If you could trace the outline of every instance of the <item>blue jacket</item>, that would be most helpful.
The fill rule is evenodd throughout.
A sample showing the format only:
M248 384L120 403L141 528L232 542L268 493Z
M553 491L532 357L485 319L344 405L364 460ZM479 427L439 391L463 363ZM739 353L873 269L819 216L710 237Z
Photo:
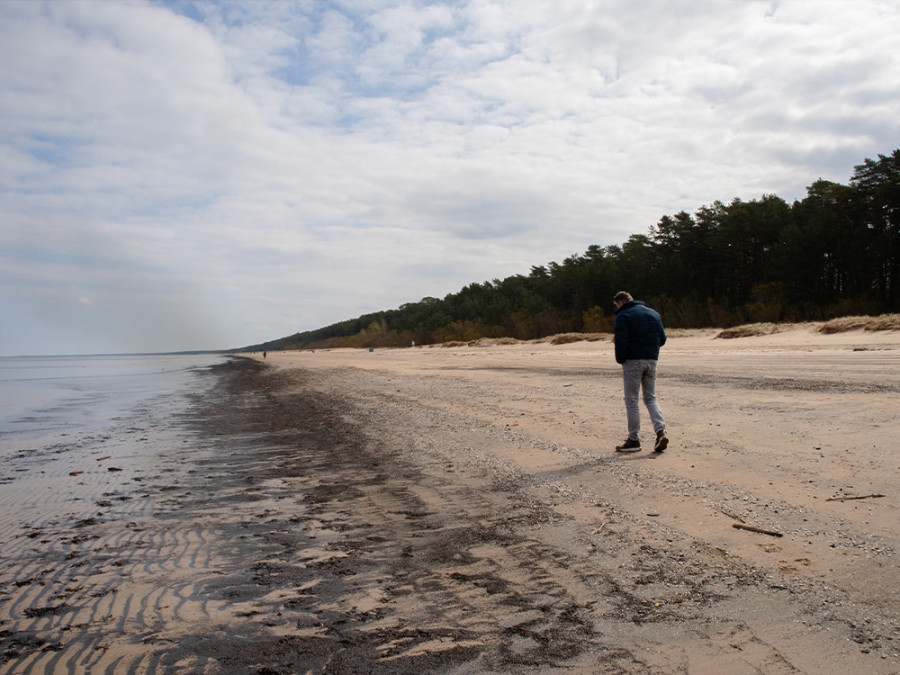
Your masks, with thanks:
M646 359L658 360L660 347L666 343L666 336L660 316L656 311L648 307L641 301L633 300L624 304L617 310L614 330L615 356L617 363L623 363L627 360Z

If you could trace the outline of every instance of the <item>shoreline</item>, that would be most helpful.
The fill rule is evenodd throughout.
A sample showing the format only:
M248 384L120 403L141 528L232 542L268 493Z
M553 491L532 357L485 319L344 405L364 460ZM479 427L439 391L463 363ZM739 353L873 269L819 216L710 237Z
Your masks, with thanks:
M880 335L876 350L859 335L810 339L799 333L713 342L706 334L672 338L661 355L659 393L673 443L661 457L612 453L624 424L618 369L607 343L291 353L235 359L209 373L217 383L182 410L148 411L128 424L151 450L116 458L117 473L93 472L119 487L85 485L79 504L93 503L101 514L67 522L63 515L9 537L25 545L18 560L4 552L0 673L55 667L83 672L117 668L179 672L479 672L900 673L897 494L900 470L891 445L900 402L900 335ZM736 523L780 533L781 537L733 528Z

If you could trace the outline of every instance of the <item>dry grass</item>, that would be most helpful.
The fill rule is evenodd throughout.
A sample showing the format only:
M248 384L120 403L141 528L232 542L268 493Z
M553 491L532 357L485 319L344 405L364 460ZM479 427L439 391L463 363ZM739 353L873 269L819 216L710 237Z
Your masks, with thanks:
M468 343L468 346L474 346L485 347L501 345L512 345L519 344L521 341L517 339L509 337L503 337L501 338L481 338L475 341Z
M444 348L471 347L488 347L502 345L512 345L519 344L521 341L514 338L506 337L501 338L480 338L476 340L468 341L452 341L441 343L437 346Z
M811 330L823 333L830 334L862 329L867 331L900 330L900 314L888 314L879 316L862 316L844 317L820 323L783 324L767 323L752 323L721 330L713 337L725 339L766 336L801 327L807 327ZM534 340L529 342L562 345L585 341L586 342L612 341L612 333L562 333ZM523 342L513 338L482 338L475 341L457 341L442 343L440 347L475 347L519 344ZM672 329L667 331L668 337L691 337L716 331L713 329Z
M561 345L584 341L593 342L612 339L612 335L605 333L563 333L527 341L507 337L501 338L482 338L472 341L450 341L434 345L444 348L501 346L522 344L523 342L536 344L547 343L555 345Z
M810 329L825 334L832 334L857 330L877 331L888 330L900 330L900 314L886 314L878 316L855 316L838 318L819 324L813 324ZM770 335L803 325L799 324L754 323L739 326L723 330L716 335L717 338L727 339Z
M551 336L535 341L538 342L546 342L555 345L569 344L582 341L593 342L600 341L606 339L610 339L610 334L598 333L565 333Z
M666 327L665 330L668 338L682 338L705 337L710 337L714 338L721 329L711 328L670 328Z
M887 314L878 316L859 316L843 317L831 320L819 327L819 332L830 334L862 329L869 331L892 330L900 330L900 314Z
M753 324L747 324L723 330L716 335L717 338L726 339L771 335L782 331L784 328L778 324L768 323L755 323Z

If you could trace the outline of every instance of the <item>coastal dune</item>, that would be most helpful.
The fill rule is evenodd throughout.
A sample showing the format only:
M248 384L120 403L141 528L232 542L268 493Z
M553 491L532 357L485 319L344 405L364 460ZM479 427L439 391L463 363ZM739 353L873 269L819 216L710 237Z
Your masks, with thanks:
M644 429L645 451L625 456L613 449L626 436L620 377L609 338L560 344L535 342L365 350L324 350L246 355L209 371L210 389L187 406L149 410L106 439L82 439L48 465L26 456L3 475L3 507L17 501L28 505L0 517L4 549L0 672L405 672L900 673L899 462L893 446L900 409L900 333L861 330L825 335L804 324L767 335L724 340L713 331L673 331L661 355L658 391L672 442L663 455L650 453L651 429Z

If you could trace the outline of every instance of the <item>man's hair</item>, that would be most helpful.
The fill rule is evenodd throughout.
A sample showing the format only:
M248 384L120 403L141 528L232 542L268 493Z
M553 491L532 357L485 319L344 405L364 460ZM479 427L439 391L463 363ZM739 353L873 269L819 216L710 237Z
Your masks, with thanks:
M625 291L619 291L614 297L614 302L620 302L625 303L629 302L633 300L633 298L629 292Z

